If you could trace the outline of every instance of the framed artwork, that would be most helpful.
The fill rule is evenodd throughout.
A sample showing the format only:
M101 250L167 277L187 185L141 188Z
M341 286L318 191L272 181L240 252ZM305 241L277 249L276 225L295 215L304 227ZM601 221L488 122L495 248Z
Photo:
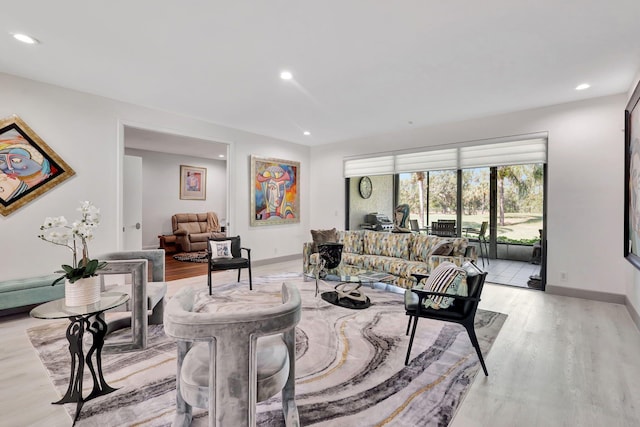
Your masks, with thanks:
M636 268L640 269L640 108L637 108L640 97L640 83L638 83L629 101L625 110L625 179L624 186L625 190L624 227L624 255Z
M75 174L74 170L63 160L21 119L15 115L0 121L0 212L3 216L7 216L19 208L43 195L50 190Z
M251 156L251 226L275 225L279 224L296 223L300 222L299 201L299 179L300 163L279 159Z
M180 167L180 199L189 200L206 200L206 175L207 169L205 168L182 165Z

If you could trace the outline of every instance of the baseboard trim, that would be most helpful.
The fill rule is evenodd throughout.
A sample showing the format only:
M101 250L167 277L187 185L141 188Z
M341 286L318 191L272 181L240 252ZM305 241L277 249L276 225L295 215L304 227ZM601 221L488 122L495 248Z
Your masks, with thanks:
M585 299L626 305L626 296L621 294L617 294L579 289L562 287L561 286L547 285L545 288L545 292L551 294Z
M259 260L252 260L252 266L261 266L275 263L293 261L298 259L302 262L302 254L295 254L293 255L283 256L279 257Z
M630 315L638 330L640 331L640 315L635 309L631 302L628 298L629 297L625 296L625 305Z

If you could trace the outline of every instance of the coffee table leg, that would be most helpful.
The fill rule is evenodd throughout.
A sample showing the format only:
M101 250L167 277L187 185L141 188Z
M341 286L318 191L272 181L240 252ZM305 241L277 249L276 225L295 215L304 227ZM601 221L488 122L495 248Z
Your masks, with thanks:
M102 368L101 356L107 329L107 325L100 313L90 317L88 321L88 331L93 335L93 342L91 348L87 354L86 361L91 373L94 385L92 391L85 400L89 400L99 396L105 395L117 389L109 386L104 378ZM92 359L94 352L96 357L96 366L97 370L93 367Z
M83 340L83 335L85 328L85 319L81 316L69 318L71 322L66 331L66 337L69 343L69 350L71 357L71 370L68 389L62 399L52 404L62 404L66 403L77 402L76 412L74 419L74 425L77 420L84 402L82 395L82 389L84 365L85 360L82 346Z

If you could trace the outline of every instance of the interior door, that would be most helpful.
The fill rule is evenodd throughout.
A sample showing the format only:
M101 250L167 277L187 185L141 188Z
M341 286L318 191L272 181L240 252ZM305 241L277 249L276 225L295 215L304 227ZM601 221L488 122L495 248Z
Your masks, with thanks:
M125 155L123 165L123 233L123 250L142 250L142 157Z

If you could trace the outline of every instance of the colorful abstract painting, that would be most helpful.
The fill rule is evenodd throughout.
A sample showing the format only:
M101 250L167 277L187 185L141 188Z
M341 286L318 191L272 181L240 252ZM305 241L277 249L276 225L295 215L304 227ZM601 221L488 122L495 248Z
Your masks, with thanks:
M300 222L299 203L299 176L300 166L299 162L270 158L263 158L251 155L251 226L273 225L291 223L296 223Z
M57 155L23 120L16 116L0 120L0 213L6 216L33 200L41 196L59 184L75 174L72 168Z

